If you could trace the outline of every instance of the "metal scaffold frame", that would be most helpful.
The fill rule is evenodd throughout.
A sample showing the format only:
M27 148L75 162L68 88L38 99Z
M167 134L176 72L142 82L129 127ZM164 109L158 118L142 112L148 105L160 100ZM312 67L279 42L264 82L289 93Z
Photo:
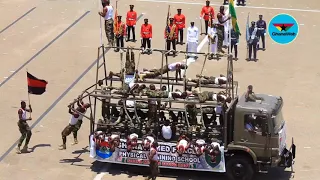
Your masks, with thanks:
M170 109L185 111L185 115L187 116L186 108L182 109L176 108L172 108L172 103L181 103L185 106L189 103L198 104L202 113L202 105L219 106L223 106L223 104L214 101L200 102L197 100L192 100L182 99L180 100L165 98L136 97L137 94L131 94L131 96L120 94L111 94L111 91L106 92L102 87L112 86L112 81L119 81L124 83L124 77L112 78L109 77L107 71L107 60L105 54L107 49L111 49L116 48L120 49L121 69L125 69L123 66L123 50L126 49L133 51L139 51L139 57L136 69L139 69L140 56L143 49L128 47L129 48L107 47L101 45L98 49L98 55L96 69L96 83L85 90L83 92L78 98L68 105L69 108L90 120L90 134L95 130L95 125L99 123L95 122L97 110L97 100L101 101L106 100L109 105L115 105L118 107L122 106L111 103L110 99L118 99L123 101L123 109L124 109L126 118L132 123L132 120L128 113L126 105L126 100L141 101L150 101L150 100L169 103ZM163 77L163 69L161 68L161 76L151 79L146 78L144 81L134 83L155 84L159 84L161 88L163 84L163 80L166 80L169 93L173 91L173 86L183 86L185 91L188 86L195 87L199 87L200 93L202 88L224 89L227 95L233 99L237 98L237 94L238 82L234 81L233 76L233 64L232 55L228 56L227 73L227 84L223 85L206 84L187 82L186 77L187 68L185 67L183 77L178 79L176 72L176 77L170 77L168 71L166 77ZM92 106L90 108L90 117L87 116L78 111L74 108L74 104L83 99L88 98L89 102ZM162 55L161 66L164 67L164 58L167 67L168 64L168 54L171 52L187 54L192 52L167 50L156 49L152 49L153 52L160 52ZM191 53L205 56L205 60L201 71L200 78L201 76L209 53L201 53L193 52ZM100 80L99 76L100 68L103 68L103 74L104 78ZM187 126L190 127L189 123L186 116ZM201 112L201 120L203 125L203 118ZM136 108L134 106L135 113L137 116ZM172 89L170 91L170 85L172 85ZM110 116L110 107L108 113ZM160 108L157 109L160 113ZM186 65L188 60L186 58ZM135 72L134 76L136 76Z

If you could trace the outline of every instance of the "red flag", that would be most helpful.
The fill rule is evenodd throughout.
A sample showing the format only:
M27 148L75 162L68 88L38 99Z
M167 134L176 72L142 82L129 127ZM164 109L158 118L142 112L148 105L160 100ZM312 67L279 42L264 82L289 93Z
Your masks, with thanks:
M46 86L48 83L47 81L40 79L39 79L35 77L29 73L27 72L28 91L31 94L39 95L43 94L46 90Z

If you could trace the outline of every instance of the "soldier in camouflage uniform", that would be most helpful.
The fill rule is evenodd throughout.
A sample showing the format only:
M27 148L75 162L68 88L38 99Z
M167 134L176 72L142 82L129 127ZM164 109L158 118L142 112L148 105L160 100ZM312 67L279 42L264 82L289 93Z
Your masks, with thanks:
M114 42L114 27L113 12L113 8L110 4L110 0L105 0L104 5L103 11L98 13L100 14L99 15L105 19L105 30L108 41L108 45L109 45L113 46Z
M262 97L257 97L253 91L253 87L254 86L250 85L249 84L248 89L245 95L245 101L248 102L248 101L255 102L257 100L261 100L261 101L265 99Z
M212 84L221 85L226 84L228 80L225 76L221 74L219 77L209 76L205 76L197 75L198 79L188 79L188 81L193 82L198 84L200 83L204 85L208 84ZM200 78L202 79L199 79Z
M226 17L224 9L224 6L220 6L220 10L218 14L217 13L218 24L217 28L218 42L218 52L224 53L224 51L222 49L225 33L225 23L227 23L227 21L232 17Z

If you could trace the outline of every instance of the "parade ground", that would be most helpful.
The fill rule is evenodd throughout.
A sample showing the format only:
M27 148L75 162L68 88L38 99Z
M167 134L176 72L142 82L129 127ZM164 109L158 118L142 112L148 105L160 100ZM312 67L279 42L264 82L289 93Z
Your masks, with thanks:
M95 162L89 156L88 150L89 122L85 120L79 132L79 144L72 146L73 138L71 134L68 138L66 150L61 151L57 149L62 143L61 132L70 120L67 105L76 98L85 89L95 83L97 50L100 45L100 27L98 11L101 7L99 0L1 0L0 5L0 116L0 180L59 180L75 179L80 180L110 180L143 179L148 172L146 168L131 167ZM290 179L303 180L319 179L320 175L320 160L319 109L320 96L316 95L320 90L320 62L318 58L320 38L320 4L318 0L309 0L305 1L291 0L272 1L264 0L247 0L247 6L236 8L241 33L239 49L239 60L234 62L234 79L239 82L239 94L245 93L247 85L253 85L255 92L282 96L284 100L283 111L288 128L287 141L290 146L292 136L297 146L297 156L293 174L276 169L271 171L269 175L260 175L255 179L264 180L286 180ZM136 29L137 42L124 43L139 48L140 44L139 30L144 18L148 18L153 27L152 48L163 49L165 45L164 34L168 5L171 4L171 15L176 14L176 9L181 8L189 26L191 20L200 30L200 11L205 2L204 0L118 0L118 11L124 21L130 4L134 5L139 17ZM295 41L287 45L276 44L267 35L266 42L266 51L258 51L258 61L246 62L246 47L245 30L248 13L250 13L250 21L258 21L258 15L262 14L267 23L278 13L287 13L295 17L299 24L299 34ZM30 102L33 108L32 119L29 124L32 128L32 136L29 146L31 152L23 154L16 154L15 147L20 135L17 125L20 100L28 101L26 71L37 77L48 81L47 92L40 96L30 95ZM221 174L163 170L159 179L190 179L194 180L223 179ZM225 57L218 61L214 60L207 61L203 74L215 76L221 74L226 74L227 62ZM151 55L142 55L139 68L160 68L162 54L155 52ZM109 49L106 55L108 71L120 71L120 55ZM187 77L193 77L200 72L204 61L204 55L188 67ZM211 4L217 13L222 0L212 0ZM170 57L169 62L184 61L184 54L179 54L176 58ZM107 44L104 29L102 29L103 43ZM185 50L185 46L177 45L177 50ZM208 46L204 45L200 51L207 52ZM115 0L110 1L115 7ZM200 42L205 36L200 36Z

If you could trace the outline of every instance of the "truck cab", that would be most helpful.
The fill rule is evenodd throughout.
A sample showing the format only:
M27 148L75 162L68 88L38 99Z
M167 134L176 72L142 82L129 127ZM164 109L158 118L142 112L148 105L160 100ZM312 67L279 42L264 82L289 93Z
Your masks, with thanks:
M268 167L291 167L295 156L295 146L293 143L289 150L287 149L286 142L286 124L282 114L283 101L282 97L262 94L256 94L257 97L263 98L263 100L257 100L254 102L247 102L244 93L233 106L229 108L226 114L227 116L227 144L227 148L230 156L236 156L245 160L249 164L241 166L252 166L253 170L249 170L249 174L255 170L259 172L267 172ZM233 157L228 159L232 159L231 163L234 163L235 167L240 167L240 165L234 162ZM242 170L238 168L238 174L240 175ZM233 175L234 177L237 173L235 171ZM228 170L228 161L227 163L227 172ZM230 164L229 166L229 174L230 172ZM246 171L246 172L248 176L248 171Z

